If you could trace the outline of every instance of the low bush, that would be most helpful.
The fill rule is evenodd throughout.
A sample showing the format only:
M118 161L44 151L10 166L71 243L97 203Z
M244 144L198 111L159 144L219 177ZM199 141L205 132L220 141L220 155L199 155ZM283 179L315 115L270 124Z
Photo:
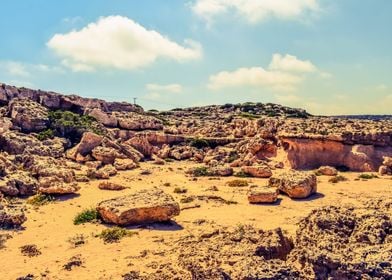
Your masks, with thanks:
M330 179L329 180L330 183L336 183L346 181L347 181L349 180L345 177L341 175L336 175L338 176L335 176Z
M123 238L132 236L138 233L136 232L132 232L127 230L123 228L117 227L112 227L114 228L109 228L102 231L98 236L100 238L106 243L111 243L118 242Z
M235 180L228 181L226 184L230 187L245 187L249 185L248 182L249 181L239 179L235 179Z
M44 194L39 193L35 195L30 197L27 199L27 203L34 206L40 206L45 205L47 204L55 201L55 199L53 196L45 194Z
M81 212L77 214L73 221L74 225L77 225L89 222L94 222L98 220L99 218L99 214L97 210L93 208L89 209L86 209Z
M364 174L360 174L358 177L359 179L363 179L367 180L376 178L380 178L376 175L374 174L370 174L362 173Z

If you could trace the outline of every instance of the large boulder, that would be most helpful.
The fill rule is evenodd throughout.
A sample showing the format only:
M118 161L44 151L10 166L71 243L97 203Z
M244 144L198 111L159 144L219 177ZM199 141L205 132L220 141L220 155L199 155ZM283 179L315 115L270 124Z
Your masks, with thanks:
M257 178L268 178L272 176L272 172L270 168L268 166L264 165L259 165L257 166L242 166L241 170L245 173Z
M96 160L100 161L104 164L113 164L117 158L120 158L124 159L128 157L126 156L114 148L110 147L106 147L98 146L92 150L92 155Z
M80 141L76 146L71 149L67 151L67 157L74 160L80 155L84 157L85 156L90 153L93 149L101 144L104 137L91 132L85 132L82 137Z
M153 153L159 151L152 145L151 145L146 136L135 136L127 141L126 143L134 148L146 157L151 157Z
M133 194L112 199L104 201L98 204L97 209L102 218L105 222L120 225L138 224L142 223L161 222L170 220L173 217L179 215L180 211L179 204L169 195L157 188L152 188L139 191Z
M40 104L29 99L13 99L8 105L9 115L14 125L20 127L23 132L38 132L46 129L49 122L48 110Z
M278 175L274 176L269 179L269 186L277 188L281 191L285 193L292 198L305 198L316 192L317 192L317 179L316 175L310 172L306 172L291 170L282 173Z

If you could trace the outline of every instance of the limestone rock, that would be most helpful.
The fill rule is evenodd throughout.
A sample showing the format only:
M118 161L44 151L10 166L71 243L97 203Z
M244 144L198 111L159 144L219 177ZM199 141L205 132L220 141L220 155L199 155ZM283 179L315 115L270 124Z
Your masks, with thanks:
M117 150L111 147L107 147L97 146L99 147L95 147L92 151L92 155L96 160L100 161L104 164L113 164L115 160L115 159L120 158L124 159L127 158L124 154L121 153Z
M336 176L338 174L338 170L337 172L336 168L329 166L322 166L317 169L317 173L322 175L329 176Z
M127 170L131 170L137 167L137 165L133 160L129 159L122 159L116 158L113 165L116 169L116 170L120 171Z
M98 179L108 179L112 176L116 175L117 173L117 171L114 166L109 164L110 165L105 165L105 166L97 170L93 170L92 173L93 176Z
M63 179L56 176L51 176L49 177L41 177L39 180L39 192L47 194L69 194L78 193L76 192L80 190L80 187L76 182L66 183Z
M292 171L287 171L275 176L271 177L269 180L269 186L277 188L281 191L285 193L292 198L305 198L316 192L317 192L317 178L315 174L308 172L297 171L291 170Z
M104 190L122 190L126 188L125 186L115 183L109 181L99 182L98 188Z
M23 171L19 171L11 174L5 177L4 180L0 180L0 191L6 195L12 196L23 195L34 195L37 191L37 181L35 178L31 177L29 173Z
M242 166L242 168L241 168L243 172L257 178L268 178L272 176L272 172L270 168L268 166L264 165L261 165L257 166Z
M29 99L13 99L8 106L9 115L12 120L13 124L21 128L25 132L38 132L44 130L47 126L49 122L48 114L48 110L40 104Z
M120 225L138 224L142 223L161 222L170 220L173 217L179 215L180 211L179 204L169 195L165 194L162 190L156 188L152 188L139 191L133 194L112 199L104 201L98 204L97 208L103 220L108 223L112 223Z
M102 143L103 137L94 133L90 132L85 132L82 137L80 141L76 146L71 149L67 151L67 157L71 159L75 160L79 154L83 156L85 156L91 152L94 148L98 146Z
M88 110L84 113L86 114L93 117L94 118L99 122L108 127L117 127L118 123L118 121L116 117L111 114L104 112L101 109L95 108L94 109Z
M118 126L121 128L129 130L149 130L147 129L156 130L161 130L163 127L162 121L154 117L146 115L136 113L132 112L113 112L113 115L117 118L118 122Z
M7 228L18 227L22 225L27 219L24 213L23 208L22 210L19 206L9 205L1 205L0 203L0 228Z
M279 190L275 188L268 188L264 187L266 188L252 188L248 195L248 199L249 203L255 204L260 203L273 203L277 202Z

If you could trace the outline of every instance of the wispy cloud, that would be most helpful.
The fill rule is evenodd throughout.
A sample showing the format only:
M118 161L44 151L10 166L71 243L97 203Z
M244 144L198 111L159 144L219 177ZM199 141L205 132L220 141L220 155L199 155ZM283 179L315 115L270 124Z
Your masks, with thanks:
M184 90L183 89L182 85L178 84L169 84L165 85L157 84L148 84L147 83L146 88L148 91L163 92L176 93L180 93Z
M57 34L52 37L46 45L63 59L63 65L70 68L74 71L93 71L99 68L112 68L124 70L130 70L146 66L151 64L159 58L165 58L174 60L180 62L199 59L202 55L202 48L199 43L189 40L184 40L184 45L180 45L154 30L148 30L141 25L126 17L118 16L111 16L101 18L96 22L89 24L81 30L71 32L64 34Z
M311 13L315 13L320 9L319 0L196 0L192 6L194 13L210 23L215 18L221 15L228 14L234 14L244 18L247 22L256 23L271 17L285 20L302 18L307 16Z

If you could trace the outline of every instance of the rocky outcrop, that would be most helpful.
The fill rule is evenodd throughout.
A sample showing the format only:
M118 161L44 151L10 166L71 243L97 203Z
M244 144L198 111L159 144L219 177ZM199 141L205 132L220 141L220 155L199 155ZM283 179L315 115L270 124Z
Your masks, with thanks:
M116 111L118 112L113 112L114 117L118 120L118 124L119 128L129 130L161 130L163 127L162 121L154 117L146 115L144 115L132 112L122 112Z
M382 164L379 168L379 174L382 175L392 175L392 157L384 157L384 160Z
M255 204L264 203L274 203L277 201L279 192L277 188L274 188L264 187L262 188L252 188L249 193L248 195L248 199L249 203Z
M92 109L97 108L105 112L119 111L128 112L143 112L143 109L139 106L124 102L107 102L103 100L92 98L86 98L74 95L62 95L57 93L23 88L18 88L10 85L0 84L0 104L7 104L16 98L23 99L29 99L38 103L52 110L67 110L82 114L87 109Z
M16 98L9 102L8 106L9 116L11 119L14 126L20 127L23 132L38 132L46 129L49 122L48 109L44 107L38 103L33 101L29 99L22 99Z
M80 141L76 146L69 150L68 150L66 154L68 158L75 160L77 159L80 154L83 157L87 156L91 151L102 143L103 138L104 137L91 132L85 132L82 137Z
M291 198L305 198L317 192L317 178L315 174L309 172L305 172L290 170L292 171L287 171L280 174L274 176L269 179L269 186L271 187L278 188L282 192L286 194Z
M104 221L110 223L122 225L169 221L173 217L179 215L180 211L179 205L171 196L166 194L162 190L155 188L142 190L133 194L112 199L104 201L98 204L97 209Z
M72 194L76 193L80 190L80 186L75 182L68 182L70 183L65 182L62 178L55 176L50 176L48 177L41 177L39 180L39 192L47 194Z
M48 139L43 141L38 140L37 138L30 134L25 134L17 132L11 131L0 134L0 149L10 154L18 155L19 154L30 154L58 158L63 156L64 152L64 147L66 144L66 140L61 138Z
M311 279L388 279L391 275L392 251L391 232L392 225L391 218L391 203L381 203L377 201L372 205L368 205L362 208L328 206L315 210L307 217L300 221L293 249L289 256L289 260L293 265L302 267L304 275Z
M23 196L32 195L36 193L38 188L38 181L27 172L23 171L17 171L10 174L3 178L3 180L0 180L0 193L10 196L17 196L19 195Z
M339 167L342 166L346 167L350 170L364 172L377 171L383 160L383 156L392 156L392 146L355 145L348 145L337 141L294 138L281 138L283 145L286 149L288 162L291 167L295 169L314 169L324 165Z

